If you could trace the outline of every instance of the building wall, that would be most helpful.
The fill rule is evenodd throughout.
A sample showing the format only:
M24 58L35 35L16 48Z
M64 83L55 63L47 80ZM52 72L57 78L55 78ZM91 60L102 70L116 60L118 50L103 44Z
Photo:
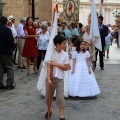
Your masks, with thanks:
M108 24L109 23L113 25L115 24L115 19L117 18L113 17L113 11L114 13L117 9L118 12L120 12L120 6L119 8L120 4L120 0L104 0L104 5L103 3L102 11L104 19L104 24ZM89 15L91 12L91 5L90 0L80 0L79 15L79 22L83 23L85 25L87 24L88 20L87 20ZM59 4L59 12L62 12L63 11L62 7L63 8L62 4L62 0L57 0ZM99 1L101 0L95 0L96 2L96 10L98 14L99 12L100 7L99 5Z
M12 15L15 16L16 20L16 26L19 22L19 19L22 17L26 17L31 16L31 0L4 0L4 3L8 3L4 5L3 10L3 15L6 16ZM52 17L52 16L53 0L35 0L35 16L40 18L41 23L43 21L51 21Z
M7 16L12 15L14 15L16 19L16 24L20 23L19 22L19 19L24 16L25 17L31 16L31 0L3 0L4 3L8 3L3 7L3 15ZM53 2L56 1L56 0L35 0L35 16L40 18L40 21L51 21L52 17ZM110 24L115 24L115 17L113 17L113 12L117 10L118 11L120 11L120 0L104 0L103 8L102 10L104 18L104 22L105 24L112 23ZM79 22L82 22L84 25L87 24L87 20L89 13L90 15L91 7L90 0L80 0L79 17ZM58 1L59 7L59 12L62 12L63 10L62 0L57 0ZM99 12L99 6L98 2L96 2L97 12ZM100 0L95 0L98 1Z

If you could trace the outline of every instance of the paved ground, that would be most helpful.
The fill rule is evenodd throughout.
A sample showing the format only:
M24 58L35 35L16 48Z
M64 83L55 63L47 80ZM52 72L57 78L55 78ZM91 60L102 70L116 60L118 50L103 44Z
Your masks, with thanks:
M116 46L115 42L111 48L110 58L109 59L105 59L105 71L101 71L98 65L97 68L95 72L97 80L102 92L97 98L79 99L81 98L72 98L66 99L66 103L65 112L66 120L120 120L120 53L120 49L116 47ZM44 115L46 111L46 107L44 103L44 100L40 95L36 88L37 81L38 77L38 75L32 74L28 77L26 74L26 71L20 72L20 70L16 69L15 71L15 75L16 89L9 91L0 91L0 120L44 120ZM51 118L51 120L58 120L58 109L55 104L55 100L52 105L53 107L53 114Z

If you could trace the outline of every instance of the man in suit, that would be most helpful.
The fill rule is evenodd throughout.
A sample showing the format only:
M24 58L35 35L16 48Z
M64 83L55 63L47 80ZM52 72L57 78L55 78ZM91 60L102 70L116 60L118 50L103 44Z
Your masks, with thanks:
M13 86L14 80L14 64L13 55L14 43L14 39L12 34L11 29L10 30L7 26L6 28L7 21L8 21L6 17L2 16L0 19L0 89L8 89L8 90L16 88ZM8 69L7 70L7 75L6 86L4 86L3 82L4 68Z
M104 53L103 55L104 49L104 47L106 43L105 42L105 38L108 34L108 27L103 24L103 16L99 16L98 19L99 28L100 32L101 41L102 47L102 51L100 51L97 49L95 50L97 50L96 53L96 62L97 60L97 56L99 51L99 53L100 64L101 70L104 70L104 64L103 57Z

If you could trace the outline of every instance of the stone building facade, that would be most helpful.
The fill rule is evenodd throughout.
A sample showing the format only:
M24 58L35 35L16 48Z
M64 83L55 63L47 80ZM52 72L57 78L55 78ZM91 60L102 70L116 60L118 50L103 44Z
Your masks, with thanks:
M19 22L19 19L24 16L25 17L31 16L31 1L33 0L3 0L4 3L8 3L3 6L3 15L7 16L12 15L14 15L16 19L16 24L20 23ZM51 21L52 17L53 4L55 0L35 0L35 16L40 18L40 21L45 21L43 20L50 21ZM102 11L104 18L104 23L106 24L111 23L112 25L115 24L115 17L113 17L113 12L117 10L119 13L120 11L120 0L104 0L104 5L103 3ZM90 0L80 0L79 15L79 22L83 23L84 25L87 24L87 19L91 11L91 7ZM59 7L59 13L63 12L63 5L62 0L57 0ZM99 12L99 6L98 2L96 2L97 12ZM100 0L95 0L98 1Z
M16 24L20 23L19 22L19 19L24 16L25 17L32 16L31 13L32 9L31 11L32 8L30 7L32 6L31 1L33 0L3 0L4 3L8 3L4 5L3 10L3 15L5 16L14 15L16 19ZM52 12L53 0L35 0L35 17L39 17L40 19L40 21L51 21L52 16Z
M115 21L116 19L113 15L113 11L114 13L117 9L118 12L120 12L120 0L104 0L104 2L102 8L102 13L104 17L104 24L110 24L115 25ZM83 23L85 25L87 24L88 20L87 20L89 15L91 12L91 5L90 0L80 0L79 15L79 22ZM64 0L57 0L59 4L59 13L63 12L63 6L62 1ZM100 10L100 6L99 1L101 0L95 0L96 2L96 6L97 12L98 14Z

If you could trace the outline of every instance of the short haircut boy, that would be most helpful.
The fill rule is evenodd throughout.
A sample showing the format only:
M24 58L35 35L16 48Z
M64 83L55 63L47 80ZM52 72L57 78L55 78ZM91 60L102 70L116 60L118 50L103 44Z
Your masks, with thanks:
M54 45L57 46L55 45L60 44L64 41L66 41L66 38L60 35L56 35L53 41L54 41Z

